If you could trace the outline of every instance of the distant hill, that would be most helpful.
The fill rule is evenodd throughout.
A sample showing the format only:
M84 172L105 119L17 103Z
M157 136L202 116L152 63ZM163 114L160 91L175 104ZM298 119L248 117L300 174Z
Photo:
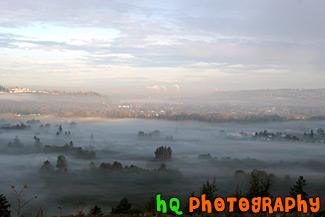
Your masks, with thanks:
M252 104L272 104L276 105L279 104L284 105L317 106L321 106L325 105L325 88L320 89L278 89L270 90L272 89L258 90L254 90L232 91L218 91L208 94L204 98L207 100L217 103L225 103L225 102L237 104L243 104L247 103Z
M13 94L29 93L30 94L42 94L61 95L65 95L84 96L102 96L102 95L96 92L92 91L84 92L80 91L76 92L68 92L56 90L48 91L50 90L32 90L28 88L21 88L17 87L13 88L6 88L1 85L0 86L0 92L5 92Z

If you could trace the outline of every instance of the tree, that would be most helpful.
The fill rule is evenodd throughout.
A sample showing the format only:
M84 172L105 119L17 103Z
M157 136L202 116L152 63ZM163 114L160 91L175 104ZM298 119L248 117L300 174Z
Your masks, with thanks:
M208 154L200 154L198 157L198 159L202 159L207 160L212 159L212 157L210 153L206 153Z
M60 125L58 129L59 132L62 133L63 129L61 125Z
M209 179L205 182L207 183L203 183L202 187L200 189L200 194L203 195L201 194L206 194L206 199L212 201L217 197L217 193L218 189L217 186L216 179L214 176L212 183L210 183Z
M116 161L114 161L111 167L113 170L122 170L123 168L122 164L120 162Z
M238 185L236 185L236 190L234 194L233 193L233 197L236 197L237 199L238 202L240 198L244 197L244 195L242 191L240 190Z
M18 147L22 146L21 145L20 141L18 136L16 136L13 141L13 144Z
M67 171L68 164L66 158L62 155L60 155L59 157L58 155L56 167L61 171Z
M308 200L308 193L304 191L303 187L307 186L306 180L302 177L304 176L300 176L297 181L295 185L294 186L290 188L289 193L291 197L296 198L298 194L301 194L302 199L306 200L307 202Z
M116 207L113 207L111 213L114 214L124 214L129 213L130 210L132 205L131 204L125 196L119 203Z
M51 162L47 160L42 164L44 165L40 168L40 172L43 173L50 173L54 172L54 167L51 163Z
M263 171L258 171L254 170L251 174L251 178L249 184L249 189L246 195L247 199L251 199L255 197L272 197L272 195L270 192L271 186L272 188L272 183L268 175L263 173ZM259 176L264 175L264 180Z
M236 185L236 190L234 194L233 193L233 198L234 196L237 200L238 201L234 203L238 204L238 202L240 199L240 198L244 197L244 195L242 191L240 190L238 185ZM235 213L239 213L240 211L239 207L237 206L239 205L235 205L234 207L234 211Z
M89 211L89 215L91 215L98 216L103 215L101 208L96 205Z
M146 211L151 212L149 213L153 213L156 212L157 208L157 204L156 200L154 196L151 196L151 197L146 205Z
M42 145L40 141L40 138L36 136L34 136L33 139L35 140L34 147L40 149Z
M0 216L3 217L10 217L11 215L10 216L11 211L9 210L10 206L10 203L9 203L4 195L0 194Z
M15 186L11 186L11 187L13 191L13 195L16 201L16 206L11 206L17 213L17 217L20 217L21 210L28 204L33 200L37 198L37 196L35 196L26 201L24 200L23 199L23 194L25 190L29 189L30 188L26 185L24 185L24 186L20 191L16 191L16 190Z
M8 148L9 147L21 148L23 145L20 141L20 140L18 136L15 136L14 140L13 138L13 142L9 142L8 144Z
M170 160L172 157L172 150L169 146L168 148L163 146L159 146L161 147L158 147L154 153L155 155L155 159L158 160Z

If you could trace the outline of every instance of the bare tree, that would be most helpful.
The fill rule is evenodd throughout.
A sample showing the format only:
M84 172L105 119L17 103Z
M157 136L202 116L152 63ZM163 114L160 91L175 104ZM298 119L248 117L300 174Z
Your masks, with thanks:
M30 188L26 185L24 185L24 187L19 191L16 190L15 186L10 185L13 190L13 193L12 193L17 204L15 208L15 206L11 206L17 213L17 217L19 217L22 209L33 200L37 198L37 196L35 196L30 199L26 201L23 200L23 193L26 189Z

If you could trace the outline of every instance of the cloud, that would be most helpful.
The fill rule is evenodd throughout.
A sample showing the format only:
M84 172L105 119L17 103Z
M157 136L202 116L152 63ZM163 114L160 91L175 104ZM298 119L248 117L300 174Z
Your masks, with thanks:
M153 86L149 86L145 87L148 89L153 90L156 92L162 93L166 93L167 91L167 87L162 85L163 86L154 85Z
M153 90L157 92L161 92L160 91L161 88L157 85L153 85L155 86L147 86L147 89L149 89Z
M175 84L174 86L176 89L179 94L180 92L180 88L178 84Z
M99 0L89 1L83 0L33 1L14 0L0 2L1 14L0 23L0 74L14 73L16 78L8 77L3 81L13 83L21 78L20 83L31 83L36 82L61 84L65 82L69 84L77 80L79 84L98 81L112 85L130 85L131 81L140 78L141 82L133 82L137 86L146 87L157 92L167 92L167 86L177 83L177 92L182 85L182 93L186 87L199 88L229 87L238 89L255 88L262 86L269 88L280 86L275 77L294 82L286 85L300 87L318 87L322 86L318 78L322 77L325 67L323 59L325 55L325 27L323 23L325 2L320 0L310 1L302 0L298 1L294 0L283 1L261 0L240 1L234 0L207 0L204 5L195 0L165 1L149 0L103 1ZM58 79L45 80L49 78L58 78L65 74L72 75L65 81Z

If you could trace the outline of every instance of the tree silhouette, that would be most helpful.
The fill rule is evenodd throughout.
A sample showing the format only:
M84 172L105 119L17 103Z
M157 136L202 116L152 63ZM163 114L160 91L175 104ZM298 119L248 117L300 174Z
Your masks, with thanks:
M308 193L304 191L303 187L307 186L306 180L302 177L304 176L300 176L297 181L295 185L292 187L290 189L289 193L291 197L296 198L298 194L301 194L302 199L307 200L308 200Z
M46 160L43 164L41 168L40 167L40 172L43 173L50 173L54 172L54 167L51 163L50 161Z
M310 137L314 137L314 133L313 130L311 130L310 135Z
M61 134L63 130L61 124L58 129L58 130Z
M233 193L233 198L234 196L237 200L236 205L240 199L240 198L244 197L244 195L242 191L240 190L238 185L236 185L236 190L234 194ZM237 204L236 206L235 204L234 208L234 212L237 213L241 212Z
M67 168L68 166L66 158L62 155L60 155L59 157L58 155L56 167L61 171L67 171Z
M39 147L40 149L42 145L40 141L40 138L36 136L34 136L33 139L35 140L34 147L39 149Z
M166 148L168 147L161 146L159 147L158 147L154 153L155 155L155 159L158 160L170 160L172 157L172 151L170 147Z
M147 204L146 205L146 211L151 212L151 213L156 212L157 208L157 204L156 200L154 196L151 196Z
M20 217L21 210L28 204L33 200L37 198L37 196L35 196L26 201L23 198L23 194L25 190L29 189L30 188L26 185L19 191L16 190L15 186L10 185L13 191L13 194L14 198L16 201L16 206L11 206L16 212L17 213L17 217Z
M10 206L10 204L7 200L5 196L1 194L0 197L0 216L3 217L8 217L12 216L10 215L11 211L9 210Z
M265 180L262 179L258 171L253 171L251 174L251 178L249 184L249 189L246 195L247 199L251 199L255 197L271 197L272 199L272 195L270 192L271 186L272 188L272 183L269 177L265 174L263 175L266 175Z
M96 205L89 211L89 215L96 216L104 215L103 214L101 208Z
M124 214L129 213L130 210L132 205L131 205L126 197L124 197L119 203L116 207L113 207L111 213L114 214Z
M203 183L202 187L200 189L200 194L203 195L201 194L206 194L206 199L212 201L217 197L217 193L218 189L217 186L216 179L214 176L212 183L210 183L209 179L205 182L207 183Z

